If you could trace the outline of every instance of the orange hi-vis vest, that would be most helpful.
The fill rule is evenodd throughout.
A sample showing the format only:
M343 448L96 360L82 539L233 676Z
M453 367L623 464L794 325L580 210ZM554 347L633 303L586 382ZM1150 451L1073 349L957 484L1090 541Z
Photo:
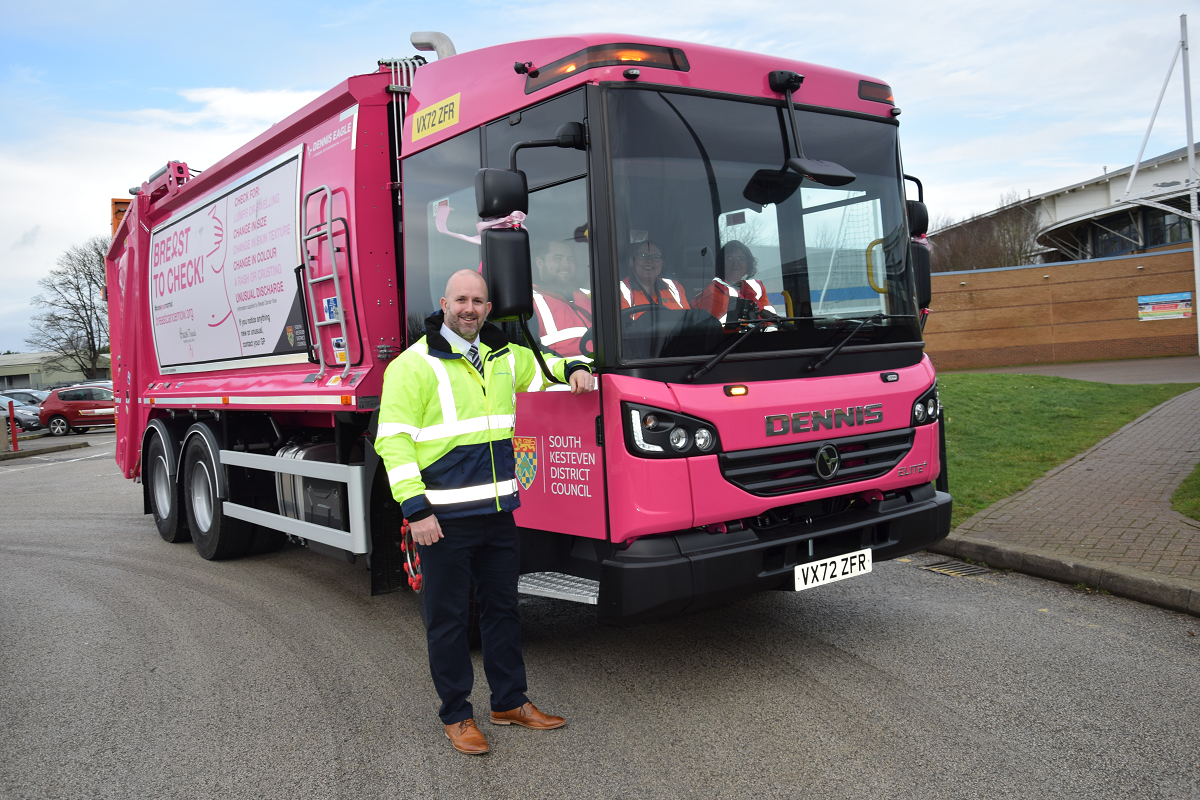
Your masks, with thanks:
M538 336L541 344L561 356L588 356L580 350L580 340L592 325L591 303L589 293L582 289L575 290L572 298L568 299L556 293L534 286L533 298L538 320Z
M736 298L741 298L754 301L760 310L773 314L777 313L773 307L768 304L765 288L760 281L749 278L743 279L738 286L729 284L720 278L714 278L697 299L695 307L709 312L724 325L730 300Z
M630 308L641 305L660 305L666 308L681 310L691 308L682 286L670 279L660 278L656 280L653 295L647 293L639 282L630 276L620 280L619 287L622 298L622 308Z

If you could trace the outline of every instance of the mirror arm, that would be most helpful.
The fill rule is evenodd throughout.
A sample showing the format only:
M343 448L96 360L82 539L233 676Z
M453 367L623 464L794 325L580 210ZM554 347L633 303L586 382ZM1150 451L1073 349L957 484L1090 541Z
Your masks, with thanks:
M517 168L516 156L518 151L523 148L544 147L558 147L560 142L556 139L548 140L534 140L515 143L510 150L509 159L511 171L516 172Z
M543 374L550 384L561 384L564 382L557 379L550 371L546 364L541 351L541 343L535 341L527 325L527 320L525 314L519 317L521 327L530 349L532 350L536 360Z
M798 129L798 121L796 117L793 99L793 94L790 88L785 88L784 93L791 122L794 146L795 146L798 158L805 158Z

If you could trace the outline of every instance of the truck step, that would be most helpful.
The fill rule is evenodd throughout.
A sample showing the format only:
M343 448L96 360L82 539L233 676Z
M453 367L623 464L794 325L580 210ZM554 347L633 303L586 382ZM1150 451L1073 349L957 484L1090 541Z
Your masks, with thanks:
M553 598L594 605L598 603L599 582L565 574L550 572L540 572L520 576L518 588L519 593Z

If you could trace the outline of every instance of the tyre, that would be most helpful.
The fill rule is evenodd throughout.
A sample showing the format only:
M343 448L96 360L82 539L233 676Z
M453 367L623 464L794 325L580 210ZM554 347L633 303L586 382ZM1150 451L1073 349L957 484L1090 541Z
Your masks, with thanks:
M181 519L179 487L170 475L169 456L159 436L152 436L147 453L144 479L147 483L153 517L160 536L168 543L179 543L191 540L186 514Z
M186 445L183 476L183 494L191 538L199 554L207 560L218 560L236 557L244 554L252 542L253 532L251 523L229 517L223 513L217 491L217 470L221 468L214 464L202 436L193 436Z
M71 428L66 418L60 415L55 415L48 420L47 428L53 436L60 437L67 435Z

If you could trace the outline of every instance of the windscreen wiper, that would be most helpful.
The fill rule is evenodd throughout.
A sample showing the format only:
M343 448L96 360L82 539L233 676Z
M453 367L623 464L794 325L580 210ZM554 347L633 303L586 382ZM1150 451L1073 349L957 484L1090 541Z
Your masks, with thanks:
M752 323L748 329L739 333L731 343L701 367L694 370L685 377L685 382L692 382L708 373L738 346L752 334L763 329L768 324L775 321L772 319L763 319Z
M865 318L857 319L858 323L851 331L849 335L818 359L805 367L805 372L813 372L831 361L841 350L847 344L852 340L863 327L878 320L889 319L916 319L915 315L899 315L878 313ZM848 321L856 321L851 318L844 318Z

